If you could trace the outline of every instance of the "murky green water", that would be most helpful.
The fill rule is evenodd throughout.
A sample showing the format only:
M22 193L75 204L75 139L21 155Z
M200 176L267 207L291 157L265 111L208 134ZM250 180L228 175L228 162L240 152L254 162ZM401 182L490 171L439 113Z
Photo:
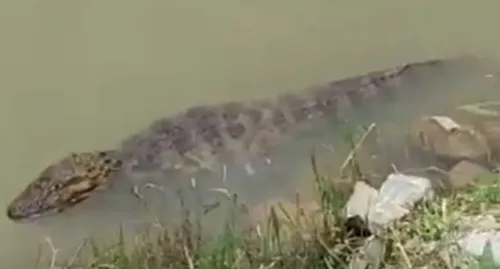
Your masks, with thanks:
M0 119L3 124L0 160L3 182L0 198L3 207L48 163L70 151L112 147L120 139L157 118L192 104L267 96L354 74L423 58L474 53L500 60L500 38L493 32L500 21L497 12L500 4L493 1L460 2L454 1L340 1L336 0L292 1L231 1L227 0L205 1L186 0L160 1L149 0L139 1L118 0L95 1L18 1L6 0L0 2ZM28 266L35 258L29 260L44 235L35 227L15 224L0 215L0 262L6 267L17 265Z

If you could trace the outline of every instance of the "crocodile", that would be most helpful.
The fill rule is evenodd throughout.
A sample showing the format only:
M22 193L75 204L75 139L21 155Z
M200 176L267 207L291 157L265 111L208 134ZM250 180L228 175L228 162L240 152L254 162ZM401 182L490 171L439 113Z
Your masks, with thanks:
M159 171L172 172L188 177L200 171L212 171L215 165L232 162L245 166L248 173L254 173L252 163L265 161L271 162L270 156L275 148L287 140L292 141L293 135L310 129L314 124L323 120L342 122L350 111L373 104L377 105L395 99L399 91L407 88L418 89L415 85L429 74L438 74L463 58L431 59L403 64L395 67L367 73L363 75L329 82L325 85L311 87L301 91L278 95L272 98L253 100L244 102L232 101L209 105L192 106L170 116L155 120L148 126L126 138L115 148L82 152L73 152L44 168L40 173L7 207L6 211L8 218L14 221L29 220L51 213L58 214L86 200L96 192L104 189L117 178L125 177L137 172Z

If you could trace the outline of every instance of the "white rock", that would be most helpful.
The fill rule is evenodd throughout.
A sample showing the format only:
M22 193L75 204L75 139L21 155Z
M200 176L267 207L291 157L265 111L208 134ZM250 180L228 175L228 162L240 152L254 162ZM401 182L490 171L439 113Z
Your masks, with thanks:
M346 213L347 217L350 217L358 215L364 219L367 217L371 209L374 205L378 196L378 191L366 183L361 181L357 181L354 187L353 193L352 194L346 205Z
M481 256L486 246L489 242L491 246L491 251L492 251L495 264L500 264L500 232L495 231L485 232L478 232L472 231L458 241L459 246L465 251L475 256Z
M368 224L373 232L378 228L398 219L409 213L415 202L420 200L432 193L432 189L430 181L426 178L401 174L397 174L390 174L387 179L382 185L379 191L363 182L357 182L352 195L346 205L346 213L348 217L358 215L364 219L368 219Z
M378 226L383 226L404 216L411 210L416 202L432 194L432 188L430 180L426 178L401 174L390 174L387 179L382 185L374 208L371 210L368 218L371 224L375 224Z

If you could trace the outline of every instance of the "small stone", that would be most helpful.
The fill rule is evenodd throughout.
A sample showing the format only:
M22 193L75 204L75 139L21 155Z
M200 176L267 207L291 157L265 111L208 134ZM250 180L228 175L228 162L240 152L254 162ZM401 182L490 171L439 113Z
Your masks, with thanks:
M443 128L446 132L452 132L456 131L460 129L460 125L450 118L445 116L433 116L429 117L429 120L433 121Z

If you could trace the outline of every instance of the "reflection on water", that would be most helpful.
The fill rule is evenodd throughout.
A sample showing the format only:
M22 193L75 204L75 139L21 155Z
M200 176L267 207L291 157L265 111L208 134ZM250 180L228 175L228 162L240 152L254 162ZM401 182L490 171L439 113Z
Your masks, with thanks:
M333 79L423 58L475 53L500 60L500 40L487 30L499 22L494 1L465 2L447 1L398 1L386 0L361 4L351 1L227 1L178 1L93 1L17 1L9 0L0 2L0 32L2 36L0 55L0 116L3 124L1 161L3 180L0 199L5 206L44 166L68 152L113 147L117 141L158 117L196 103L267 96L289 90L296 90ZM25 254L34 254L44 232L59 232L76 242L78 236L84 236L86 222L99 227L115 214L90 213L82 223L76 214L71 224L82 224L77 227L18 225L0 217L0 261L6 266L32 264ZM469 98L481 101L488 98L476 92L478 84L462 85L469 92L442 91L430 98L402 105L394 110L400 112L412 105L413 111L437 107L451 96L456 103ZM399 122L401 113L386 112L382 118L387 122ZM135 202L124 199L118 214L126 215ZM86 207L98 206L98 199Z

